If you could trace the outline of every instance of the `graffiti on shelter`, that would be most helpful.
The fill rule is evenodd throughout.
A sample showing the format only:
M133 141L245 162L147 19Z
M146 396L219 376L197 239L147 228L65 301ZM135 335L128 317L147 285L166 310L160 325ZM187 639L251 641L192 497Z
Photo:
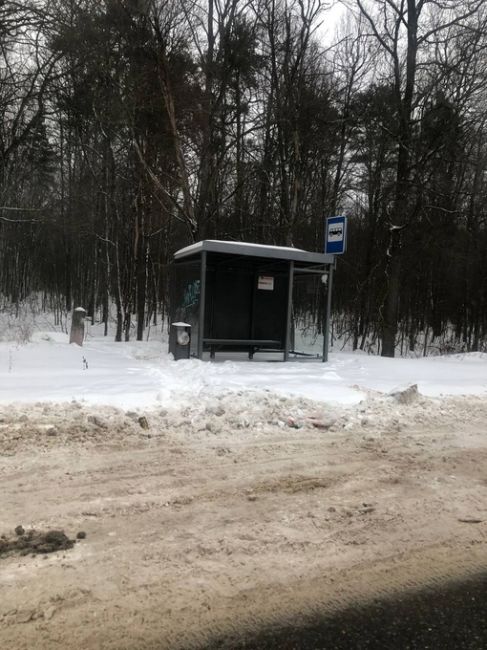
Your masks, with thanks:
M194 280L188 284L184 292L183 301L183 308L188 308L198 304L199 300L200 292L200 280Z

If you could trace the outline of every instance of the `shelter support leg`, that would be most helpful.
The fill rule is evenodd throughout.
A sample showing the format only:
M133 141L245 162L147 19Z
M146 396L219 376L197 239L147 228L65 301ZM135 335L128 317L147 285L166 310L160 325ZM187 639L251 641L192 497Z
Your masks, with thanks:
M200 279L199 316L198 339L198 358L203 359L203 342L205 327L205 312L206 290L207 252L203 251L201 256Z
M292 309L293 288L294 282L294 261L290 261L289 268L289 273L288 296L287 307L286 330L285 346L284 357L284 361L289 361L289 356L291 341L291 331Z
M329 269L326 300L325 307L324 335L323 346L323 357L322 362L328 362L330 335L331 303L332 295L333 275L334 265L330 265Z

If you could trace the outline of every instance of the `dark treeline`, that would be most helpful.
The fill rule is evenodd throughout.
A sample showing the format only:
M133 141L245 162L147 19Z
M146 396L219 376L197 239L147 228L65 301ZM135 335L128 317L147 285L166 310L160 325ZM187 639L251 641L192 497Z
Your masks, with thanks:
M399 341L413 349L423 337L449 337L456 349L480 350L487 342L487 205L487 8L484 0L350 0L339 25L332 25L330 3L317 0L8 0L0 4L0 292L5 303L19 303L34 292L42 294L47 307L67 311L80 304L107 324L112 305L116 306L117 340L128 339L133 329L140 340L148 323L165 317L169 263L174 250L203 238L242 240L323 250L324 218L336 214L349 215L349 252L338 263L333 306L343 331L357 348L368 349L372 341L385 356L392 356Z

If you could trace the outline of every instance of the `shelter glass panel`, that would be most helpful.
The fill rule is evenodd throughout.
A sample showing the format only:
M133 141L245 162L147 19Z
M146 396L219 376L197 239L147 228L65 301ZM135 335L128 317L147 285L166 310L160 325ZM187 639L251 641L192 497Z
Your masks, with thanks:
M324 320L326 297L326 289L321 280L321 274L316 275L300 273L297 271L294 277L292 323L292 335L291 350L297 353L316 357L323 355Z

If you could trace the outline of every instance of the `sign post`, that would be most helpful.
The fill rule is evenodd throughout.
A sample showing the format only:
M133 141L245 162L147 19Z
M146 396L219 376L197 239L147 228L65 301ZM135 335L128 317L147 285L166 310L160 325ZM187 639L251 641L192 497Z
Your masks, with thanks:
M328 254L338 255L342 254L346 251L347 239L347 217L343 216L335 216L326 218L325 229L325 253ZM331 307L333 279L333 272L336 265L336 256L334 262L330 267L325 285L326 292L325 313L324 340L323 341L323 362L327 362L328 358L330 331Z

